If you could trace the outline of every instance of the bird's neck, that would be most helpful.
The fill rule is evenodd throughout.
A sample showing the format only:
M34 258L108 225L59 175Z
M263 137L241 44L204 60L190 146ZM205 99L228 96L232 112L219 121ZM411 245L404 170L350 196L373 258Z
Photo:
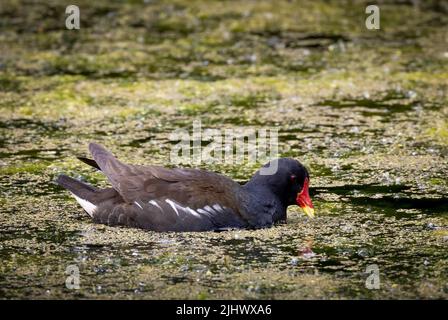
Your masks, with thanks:
M282 201L281 197L274 192L271 188L264 184L257 183L251 180L242 187L250 194L252 200L250 205L258 211L271 216L273 224L274 223L282 220L286 220L286 213L287 205Z
M276 180L274 176L266 175L262 175L257 172L244 186L245 188L251 192L262 194L270 198L274 198L278 199L282 203L287 203L287 193L286 186L279 183L277 178Z

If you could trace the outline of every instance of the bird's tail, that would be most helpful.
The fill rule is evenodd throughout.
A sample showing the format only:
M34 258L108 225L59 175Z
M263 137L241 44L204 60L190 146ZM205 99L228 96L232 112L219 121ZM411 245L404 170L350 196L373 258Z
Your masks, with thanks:
M98 189L94 187L73 178L69 177L65 175L60 175L55 182L64 188L70 191L75 198L78 202L89 215L92 216L98 205L95 202L95 193Z

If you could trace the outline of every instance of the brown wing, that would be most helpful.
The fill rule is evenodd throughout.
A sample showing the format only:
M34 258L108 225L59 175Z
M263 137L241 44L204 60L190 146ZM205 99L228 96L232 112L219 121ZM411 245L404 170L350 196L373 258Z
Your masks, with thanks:
M241 212L242 209L237 206L241 199L236 199L240 193L241 186L227 177L215 173L194 169L169 169L158 166L148 166L128 165L123 163L118 160L109 152L101 146L93 143L89 145L90 152L103 173L105 174L115 190L117 190L124 200L129 204L139 202L147 203L152 200L166 199L170 199L183 206L193 209L197 209L216 204L229 209L245 221L248 217L246 212Z

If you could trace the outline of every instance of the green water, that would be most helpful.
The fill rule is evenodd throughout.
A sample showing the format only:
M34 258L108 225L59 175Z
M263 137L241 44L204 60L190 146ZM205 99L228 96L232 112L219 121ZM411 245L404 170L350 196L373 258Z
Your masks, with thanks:
M81 30L64 30L65 6L59 1L45 1L41 4L17 1L1 1L0 17L0 298L102 298L148 299L163 298L215 299L220 298L314 298L335 299L358 298L448 298L448 7L441 1L421 1L415 6L403 1L384 1L381 7L381 30L371 32L364 27L366 1L267 1L181 1L78 2L81 12ZM278 127L280 155L297 158L311 169L311 193L318 217L310 220L296 207L289 208L288 223L264 230L211 233L158 233L93 224L71 197L52 182L61 172L106 187L106 179L75 159L86 154L89 141L103 143L125 162L168 165L172 146L168 136L177 128L191 128L194 119L201 119L203 128L232 129ZM258 167L252 164L202 166L225 174L243 183ZM379 290L366 289L366 267L373 264L378 265L381 285ZM80 269L80 290L67 289L65 283L69 264Z

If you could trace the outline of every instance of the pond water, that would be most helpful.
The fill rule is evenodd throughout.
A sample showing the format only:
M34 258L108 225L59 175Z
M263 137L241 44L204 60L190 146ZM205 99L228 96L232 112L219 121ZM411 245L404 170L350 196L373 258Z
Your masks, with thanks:
M388 1L381 5L381 30L365 29L365 1L353 1L342 6L340 1L180 1L78 2L81 12L81 30L65 30L65 8L57 1L34 4L3 0L0 9L0 298L180 299L253 298L257 299L448 298L448 7L440 1L408 2ZM75 156L86 156L89 141L101 142L126 163L170 165L171 133L178 128L189 129L198 118L203 128L226 129L253 128L278 128L280 156L294 157L304 163L311 171L311 195L316 208L316 219L308 219L297 206L288 209L288 223L269 229L198 233L159 233L94 224L70 196L53 182L60 172L106 187L105 177L77 161ZM233 164L200 164L200 167L223 173L242 183L260 166L252 163ZM79 268L80 290L66 288L67 266ZM368 289L366 270L374 264L378 268L380 289Z

